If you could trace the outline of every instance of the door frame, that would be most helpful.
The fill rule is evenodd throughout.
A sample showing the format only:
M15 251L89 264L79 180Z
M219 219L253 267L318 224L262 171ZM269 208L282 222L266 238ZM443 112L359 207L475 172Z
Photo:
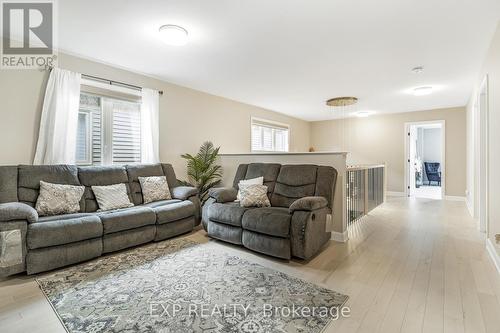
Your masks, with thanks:
M478 211L479 231L487 233L489 228L489 202L488 192L489 174L489 157L488 159L489 139L488 123L489 117L489 86L488 75L486 75L482 81L478 91L476 99L477 125L478 154L477 159L478 163L477 167L478 191ZM485 98L484 109L481 103L481 96L484 91Z
M419 125L440 124L442 132L441 133L441 198L443 201L445 198L446 188L446 126L445 128L446 123L445 120L430 120L428 121L406 122L404 124L404 143L405 141L404 150L404 192L407 197L409 197L411 193L409 188L410 182L410 175L409 156L410 148L409 150L410 140L409 132L411 126Z

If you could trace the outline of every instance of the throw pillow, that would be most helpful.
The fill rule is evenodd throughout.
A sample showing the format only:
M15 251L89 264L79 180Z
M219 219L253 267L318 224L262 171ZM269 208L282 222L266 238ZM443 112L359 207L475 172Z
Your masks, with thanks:
M171 194L169 188L168 183L165 176L153 176L151 177L138 177L142 191L143 197L143 203L148 203L163 200L171 200Z
M127 191L126 185L123 183L118 184L105 186L92 186L92 190L95 196L99 207L99 211L104 211L122 208L125 208L135 206L130 201Z
M255 184L251 184L253 185L248 185L241 188L241 194L240 205L243 207L270 207L270 202L267 195L267 186L263 185Z
M40 189L35 208L39 215L40 216L46 216L68 214L75 213L80 211L80 202L86 188L83 186L56 184L40 181Z
M240 201L242 187L243 187L254 184L263 185L264 177L256 177L258 178L254 178L245 180L240 180L238 184L239 192L238 190L236 202L237 201Z

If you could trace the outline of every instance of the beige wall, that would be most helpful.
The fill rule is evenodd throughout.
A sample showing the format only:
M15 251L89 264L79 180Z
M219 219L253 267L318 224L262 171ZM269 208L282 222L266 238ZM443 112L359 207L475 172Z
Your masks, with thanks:
M374 116L366 118L351 118L343 120L311 122L311 144L317 151L344 150L349 152L348 163L355 164L372 164L387 163L387 181L388 191L404 192L405 134L404 126L406 122L414 122L434 120L445 120L446 134L446 195L453 196L465 196L466 155L465 151L466 115L465 108L451 108L445 109Z
M478 176L477 171L477 164L478 156L477 151L478 145L475 139L475 114L474 105L476 98L477 92L487 74L488 76L488 90L489 94L488 105L488 139L489 143L488 156L488 168L489 172L488 191L488 211L487 213L489 222L488 231L488 237L494 245L495 243L495 234L500 234L500 207L498 204L500 201L500 173L496 171L500 168L500 151L498 148L500 140L500 23L499 23L478 79L475 83L475 91L468 105L467 110L468 129L467 142L468 153L467 156L467 185L472 194L469 200L469 204L477 217L478 196L477 189ZM500 244L498 244L498 250L500 253Z
M173 163L177 172L182 176L186 165L179 155L186 152L195 153L204 140L210 140L221 147L221 152L230 153L250 152L250 121L252 116L263 118L289 124L291 128L290 151L307 151L309 147L309 126L308 122L256 107L179 86L109 66L60 53L59 58L59 67L86 74L99 76L110 79L165 91L160 101L160 157L162 161ZM0 70L0 165L12 164L31 163L34 155L44 89L48 74L44 71L30 70Z

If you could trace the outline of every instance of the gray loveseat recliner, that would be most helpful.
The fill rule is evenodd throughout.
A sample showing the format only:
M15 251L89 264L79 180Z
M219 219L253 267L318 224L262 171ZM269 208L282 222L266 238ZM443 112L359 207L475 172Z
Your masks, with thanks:
M292 256L304 259L309 259L318 253L321 249L331 238L331 233L326 231L326 225L327 215L332 213L332 205L337 175L337 171L333 167L310 165L288 165L257 163L239 165L232 188L219 188L210 190L210 196L202 210L202 219L204 227L210 237L243 246L254 251L289 260ZM235 201L240 180L254 178L264 176L264 183L268 188L268 196L272 207L256 208L245 208Z
M72 165L32 166L0 166L0 243L3 256L0 257L0 276L5 276L25 271L29 274L45 271L91 259L107 253L153 241L160 241L192 230L200 221L200 204L196 188L180 186L171 164L154 164L101 167L79 167ZM38 197L40 180L53 183L85 186L85 192L80 203L80 212L66 215L39 217L34 207ZM126 184L128 194L135 206L111 211L98 212L98 205L91 189L95 185L110 185L119 183ZM144 204L138 177L166 176L173 199Z

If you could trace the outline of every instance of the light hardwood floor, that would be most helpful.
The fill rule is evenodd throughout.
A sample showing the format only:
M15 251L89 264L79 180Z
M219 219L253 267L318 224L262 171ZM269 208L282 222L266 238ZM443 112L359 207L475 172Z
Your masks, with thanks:
M186 236L199 242L208 242L261 264L310 281L350 296L347 306L351 308L351 316L332 323L326 332L451 332L500 332L500 276L491 262L485 249L484 236L478 232L475 222L469 217L464 202L444 201L422 199L389 198L387 202L352 227L349 233L350 239L347 243L331 242L323 252L308 263L294 261L286 262L255 254L241 248L208 239L201 230ZM32 278L23 275L0 282L0 332L64 332L57 318Z

